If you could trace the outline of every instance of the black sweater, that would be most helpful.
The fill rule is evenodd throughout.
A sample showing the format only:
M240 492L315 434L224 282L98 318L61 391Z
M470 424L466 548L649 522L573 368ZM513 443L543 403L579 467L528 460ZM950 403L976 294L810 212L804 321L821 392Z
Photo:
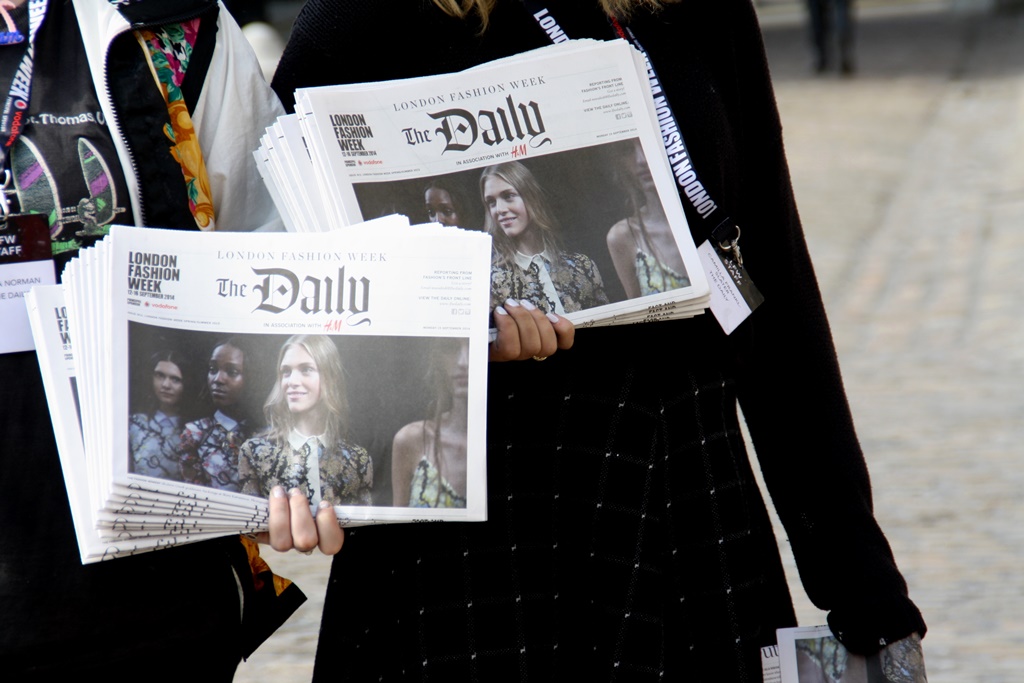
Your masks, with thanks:
M524 513L505 508L525 472L553 478L556 492L568 487L589 504L596 494L578 490L586 467L573 459L574 480L564 483L563 444L573 441L582 451L614 442L625 448L651 447L673 465L657 475L667 488L657 503L669 502L663 518L687 525L666 532L674 543L684 536L695 557L723 540L710 527L771 539L761 502L747 470L734 410L739 399L771 497L788 533L806 591L815 605L828 611L831 628L852 651L867 652L926 628L873 515L868 475L848 407L826 317L795 207L778 116L756 16L746 0L681 0L654 16L642 10L629 24L651 58L678 121L700 179L721 208L741 226L744 263L766 302L728 338L709 315L697 320L578 331L575 348L548 361L491 368L489 408L491 515L510 529ZM500 0L483 34L476 21L449 18L425 0L382 2L311 0L300 15L272 85L288 107L296 87L410 77L459 70L488 60L548 44L548 39L519 2ZM668 562L655 573L673 575L682 595L689 580L731 593L744 562L760 566L759 591L780 591L776 549L767 541L732 556L709 560L707 574ZM568 0L547 5L569 37L614 38L613 31L593 0ZM735 610L725 598L681 616L664 613L661 633L667 642L719 624L717 612ZM720 432L726 445L709 460L708 410L694 420L690 387L720 391ZM646 405L660 411L663 431L653 443L639 414L602 416L600 404L628 395L618 406ZM752 642L774 642L773 628L793 619L786 594L783 603L753 607L763 621ZM555 418L539 421L529 414L509 415L507 402L528 396L524 405L550 406ZM530 519L532 534L569 523L562 508ZM716 220L703 221L683 199L695 243L706 240ZM505 453L523 446L537 453L558 452L539 469L537 460L508 462ZM595 402L587 416L567 413L562 403L586 390ZM339 577L363 546L354 540L334 565ZM721 641L747 638L746 625L721 624ZM459 541L471 548L479 537L498 534L486 524ZM356 638L332 630L330 595L323 637ZM745 652L751 670L735 678L761 680L755 657ZM641 659L664 671L672 669L670 655ZM572 521L609 530L607 518ZM726 487L739 491L728 504L716 499ZM584 574L592 569L583 561L565 566ZM367 537L383 536L383 530L368 530ZM681 628L675 619L697 621ZM674 517L685 504L687 518Z

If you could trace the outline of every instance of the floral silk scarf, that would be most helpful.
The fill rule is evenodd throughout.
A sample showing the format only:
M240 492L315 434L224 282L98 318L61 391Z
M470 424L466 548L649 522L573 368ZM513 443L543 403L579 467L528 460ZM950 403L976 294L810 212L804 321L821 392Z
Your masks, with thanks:
M209 181L202 152L181 88L198 32L200 19L196 18L183 23L166 25L155 30L140 30L135 32L143 47L150 67L167 104L170 121L164 128L164 133L171 143L170 152L182 169L188 193L190 209L200 230L211 231L215 229L215 220Z

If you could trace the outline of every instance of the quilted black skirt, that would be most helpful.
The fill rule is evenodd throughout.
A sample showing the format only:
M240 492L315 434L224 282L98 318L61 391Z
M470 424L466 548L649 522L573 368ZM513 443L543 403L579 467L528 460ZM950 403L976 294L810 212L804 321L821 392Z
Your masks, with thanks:
M735 385L725 349L716 349L711 315L702 320L578 332L576 348L547 359L490 366L488 413L488 522L397 525L351 530L331 574L316 663L315 681L374 681L761 681L760 646L775 642L775 628L796 624L770 523L745 450L738 423Z

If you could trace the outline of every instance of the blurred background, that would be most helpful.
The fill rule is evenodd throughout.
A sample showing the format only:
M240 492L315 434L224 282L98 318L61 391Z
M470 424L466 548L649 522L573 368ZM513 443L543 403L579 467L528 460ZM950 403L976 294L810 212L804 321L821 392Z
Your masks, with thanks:
M862 0L852 6L845 35L833 2L760 0L757 4L774 81L798 204L831 322L850 401L873 480L876 512L930 630L923 644L931 683L1018 683L1024 680L1024 308L1020 301L1024 288L1024 229L1024 0ZM264 554L277 572L298 581L310 600L238 670L236 681L309 681L330 561L322 556L280 555L265 547ZM301 2L233 3L236 15L257 8L263 23L248 21L246 31L270 75ZM805 598L782 529L777 531L801 625L824 624L824 615ZM824 39L826 58L815 48L810 19L812 8L833 17Z

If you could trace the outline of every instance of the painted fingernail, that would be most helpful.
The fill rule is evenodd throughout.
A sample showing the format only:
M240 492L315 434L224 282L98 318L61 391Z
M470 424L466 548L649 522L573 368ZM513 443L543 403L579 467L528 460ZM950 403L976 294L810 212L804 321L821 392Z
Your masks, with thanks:
M514 308L520 306L520 302L516 301L515 299L509 298L503 303L507 306Z
M560 319L558 315L554 314L555 313L548 312L547 314L546 312L546 317L554 324L558 323Z
M520 302L523 307L531 311L536 310L536 306L531 302L526 300L524 300Z
M498 315L507 316L509 315L507 311L501 306L497 306L494 310Z
M285 491L282 486L278 485L273 487L271 493L272 497L276 498L280 498L285 496Z

